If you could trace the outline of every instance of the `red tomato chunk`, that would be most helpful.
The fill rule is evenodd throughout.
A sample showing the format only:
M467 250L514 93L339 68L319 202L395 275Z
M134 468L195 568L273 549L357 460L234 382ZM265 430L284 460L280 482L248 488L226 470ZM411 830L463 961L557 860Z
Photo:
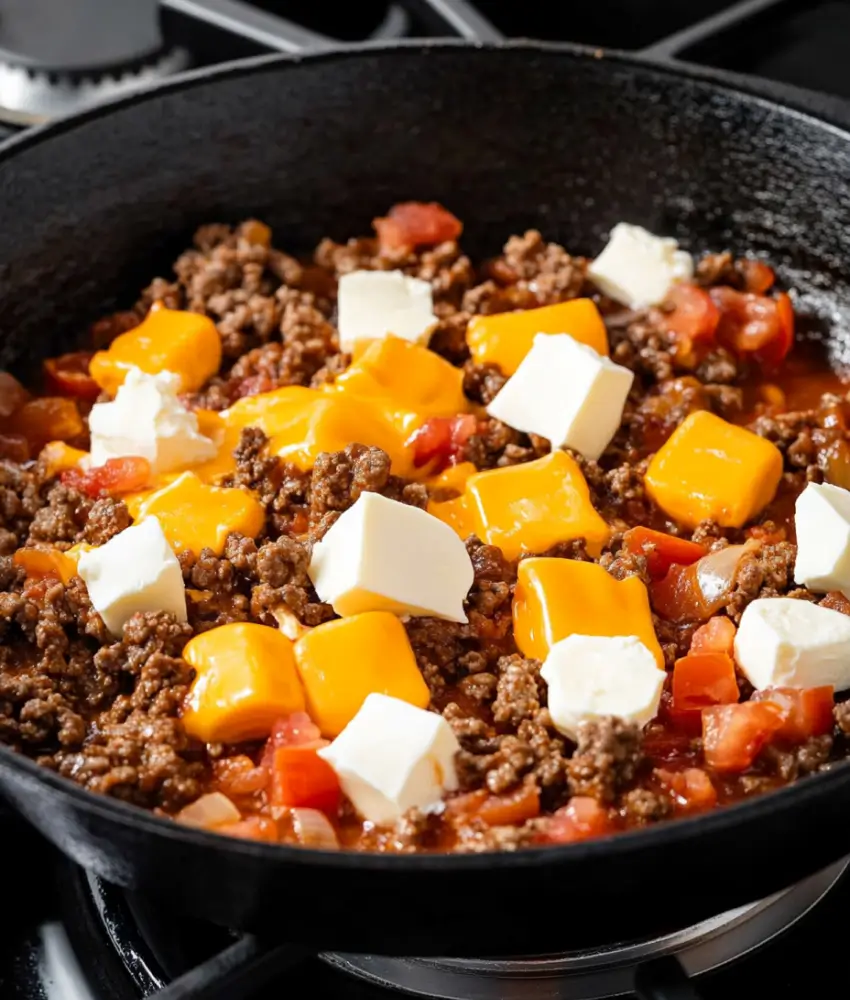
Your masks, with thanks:
M644 527L635 527L626 531L623 537L623 549L629 553L646 557L648 573L655 581L663 578L674 564L687 565L695 562L707 553L705 547L696 543Z
M462 223L451 213L437 203L405 202L393 206L386 217L375 219L373 224L377 233L380 246L382 250L435 245L444 242L458 239L463 229Z
M433 470L435 474L450 466L458 464L462 459L464 448L467 442L476 432L478 421L474 415L467 414L449 418L438 417L429 419L416 431L412 434L407 443L414 451L414 465L419 468L434 462Z
M784 713L781 707L770 702L749 701L740 704L720 705L704 709L702 713L704 758L707 765L717 771L730 772L741 772L750 767L761 750L775 735L784 723Z
M589 797L575 796L563 807L546 820L540 836L541 842L562 844L587 840L607 835L615 831L615 826L606 808L595 799Z
M139 457L111 458L103 465L85 470L78 468L67 469L60 476L61 481L66 485L93 498L106 494L115 496L135 492L144 488L150 482L151 474L150 464L146 459Z
M778 705L784 713L784 720L776 733L776 738L796 743L831 732L833 725L834 694L831 686L806 689L780 688L768 689L754 693L752 701Z

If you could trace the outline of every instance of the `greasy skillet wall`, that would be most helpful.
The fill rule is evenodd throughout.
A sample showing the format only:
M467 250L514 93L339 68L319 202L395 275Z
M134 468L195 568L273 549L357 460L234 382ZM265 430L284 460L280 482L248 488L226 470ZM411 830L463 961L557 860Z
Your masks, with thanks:
M842 208L848 203L849 153L841 138L763 104L741 104L706 85L659 73L640 73L613 60L516 49L494 53L439 46L428 51L334 57L223 75L104 113L0 159L0 365L59 349L102 312L130 304L152 274L163 272L194 226L206 221L235 221L251 213L270 221L282 246L309 248L327 233L339 238L368 231L370 220L396 199L440 199L465 220L472 251L494 252L507 234L535 225L573 251L594 253L611 224L626 219L700 247L756 247L785 264L820 313L841 311L820 289L836 290L850 245Z

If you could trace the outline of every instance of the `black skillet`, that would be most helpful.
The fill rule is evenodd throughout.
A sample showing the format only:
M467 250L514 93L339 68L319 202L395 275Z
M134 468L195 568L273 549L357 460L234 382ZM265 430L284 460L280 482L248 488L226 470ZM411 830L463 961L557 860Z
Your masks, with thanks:
M323 236L369 232L371 219L395 201L412 198L444 202L466 222L465 245L474 256L496 252L507 235L535 226L576 252L596 253L612 225L624 219L679 238L690 249L725 248L766 253L794 289L812 332L825 331L831 357L842 358L849 342L850 132L748 92L746 80L570 46L520 43L481 46L443 41L374 46L312 56L263 58L199 72L15 140L0 152L0 366L19 368L70 347L89 320L131 302L151 274L163 273L198 223L255 216L269 220L282 247L310 248ZM0 750L0 792L68 856L115 883L162 895L178 906L218 923L274 933L324 949L454 955L541 953L667 931L772 893L850 853L850 767L842 766L792 787L709 815L581 845L480 856L389 856L322 852L236 841L189 829L83 790L4 748Z

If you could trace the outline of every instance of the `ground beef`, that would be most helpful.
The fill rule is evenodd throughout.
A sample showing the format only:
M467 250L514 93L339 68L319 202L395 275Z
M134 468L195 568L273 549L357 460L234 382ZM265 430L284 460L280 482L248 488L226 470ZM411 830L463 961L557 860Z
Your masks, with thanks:
M769 745L762 750L757 764L770 773L779 777L785 782L790 782L819 770L829 761L833 745L833 734L826 734L821 736L811 737L801 744L792 748L785 748L775 745Z
M613 803L617 798L634 780L642 760L641 733L637 726L615 718L606 718L593 722L584 722L579 725L577 749L567 764L569 784L572 794L590 796L603 803Z
M726 606L726 613L737 623L749 603L758 598L784 596L794 587L794 566L796 558L796 546L788 542L779 542L775 544L765 544L752 552L745 553L737 569L734 588L730 599Z
M94 502L89 510L83 530L83 541L92 545L102 545L129 526L132 520L125 503L109 498L104 498Z
M463 391L471 401L486 406L491 403L507 381L498 366L491 364L479 364L469 361L464 366Z
M477 433L471 436L465 444L462 459L474 463L479 470L512 466L541 457L549 452L549 444L545 439L532 435L525 435L494 418L485 418L479 422Z
M836 725L842 734L846 737L850 737L850 701L844 701L835 705L834 710L834 716Z
M530 291L540 306L561 302L581 295L585 288L587 262L584 258L571 256L559 244L545 241L538 230L528 230L524 235L511 237L505 245L502 257L493 263L491 270L501 282L511 284L520 290Z
M47 496L47 504L37 511L31 525L28 540L32 542L48 542L61 549L66 548L82 538L89 514L94 502L90 498L67 486L57 482L50 490Z
M433 331L428 345L430 350L444 358L454 365L463 365L469 357L470 353L466 338L469 315L461 310L442 317Z
M274 541L268 541L261 545L256 554L256 575L258 583L252 590L250 611L253 618L270 625L279 625L276 615L282 612L294 614L303 625L314 626L335 617L332 607L318 601L307 572L310 560L310 551L307 545L292 538L283 536Z
M672 811L672 804L668 796L648 788L634 788L622 795L622 805L628 820L634 825L640 826L659 821L669 816Z
M541 665L539 661L526 659L517 654L500 658L497 665L498 677L496 696L492 706L493 718L496 723L506 723L516 727L524 720L535 718L540 709L539 673Z

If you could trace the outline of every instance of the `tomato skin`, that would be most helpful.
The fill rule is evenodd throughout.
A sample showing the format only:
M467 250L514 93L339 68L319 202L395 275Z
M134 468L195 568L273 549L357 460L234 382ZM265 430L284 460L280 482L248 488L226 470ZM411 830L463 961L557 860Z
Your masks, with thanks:
M278 747L274 752L272 760L272 776L270 802L273 807L306 807L333 814L337 809L340 799L340 785L335 772L323 758L319 757L316 748L296 745Z
M615 827L606 808L595 799L588 797L574 796L566 805L547 818L540 835L541 842L563 844L583 841L606 835L613 832Z
M426 420L421 427L414 432L406 443L408 447L413 447L413 464L417 469L434 462L433 473L437 474L450 466L458 465L462 458L464 449L469 438L475 434L478 424L477 418L471 414L464 414L449 418L436 417Z
M623 537L623 547L629 554L642 555L647 559L647 568L652 579L657 580L663 578L674 564L688 565L700 559L708 551L702 545L661 532L639 526L626 531Z
M833 725L834 691L831 685L809 689L775 688L758 691L753 696L753 701L778 705L784 713L784 719L776 734L776 738L799 744L809 738L827 734L832 731Z
M672 794L678 807L684 812L697 812L713 808L717 803L718 797L709 775L701 768L686 768L680 771L671 771L664 769L657 769L654 773L659 782Z
M101 391L99 386L89 374L89 364L94 353L89 351L80 351L62 355L45 361L43 365L46 387L51 394L73 397L93 402L97 399Z
M743 703L714 706L702 710L703 732L703 751L706 764L712 769L723 772L741 772L750 767L758 754L783 725L784 713L780 707L770 702L749 701Z
M713 343L720 319L720 310L707 292L695 285L686 283L680 283L673 286L667 297L667 303L673 306L672 311L666 314L665 320L668 331L672 334L684 352L688 352L696 344L709 344Z
M733 649L737 628L730 618L723 616L716 616L711 618L704 624L697 628L692 637L689 652L693 655L700 655L706 653L722 653L732 657Z
M419 247L433 245L458 239L463 229L462 223L451 213L437 203L425 203L412 201L396 204L390 210L387 217L374 219L373 223L382 250Z
M457 796L446 804L450 815L462 816L466 819L478 818L488 826L516 825L539 815L540 811L539 791L534 784L525 784L513 792L501 795L489 794L485 789Z
M110 459L103 465L88 469L74 468L64 470L60 475L60 482L95 499L104 494L117 495L135 492L142 489L150 482L151 470L149 462L141 457L131 457Z
M711 705L735 703L740 699L733 660L727 653L714 653L691 654L676 661L674 668L672 686L673 706L676 711L698 711Z

